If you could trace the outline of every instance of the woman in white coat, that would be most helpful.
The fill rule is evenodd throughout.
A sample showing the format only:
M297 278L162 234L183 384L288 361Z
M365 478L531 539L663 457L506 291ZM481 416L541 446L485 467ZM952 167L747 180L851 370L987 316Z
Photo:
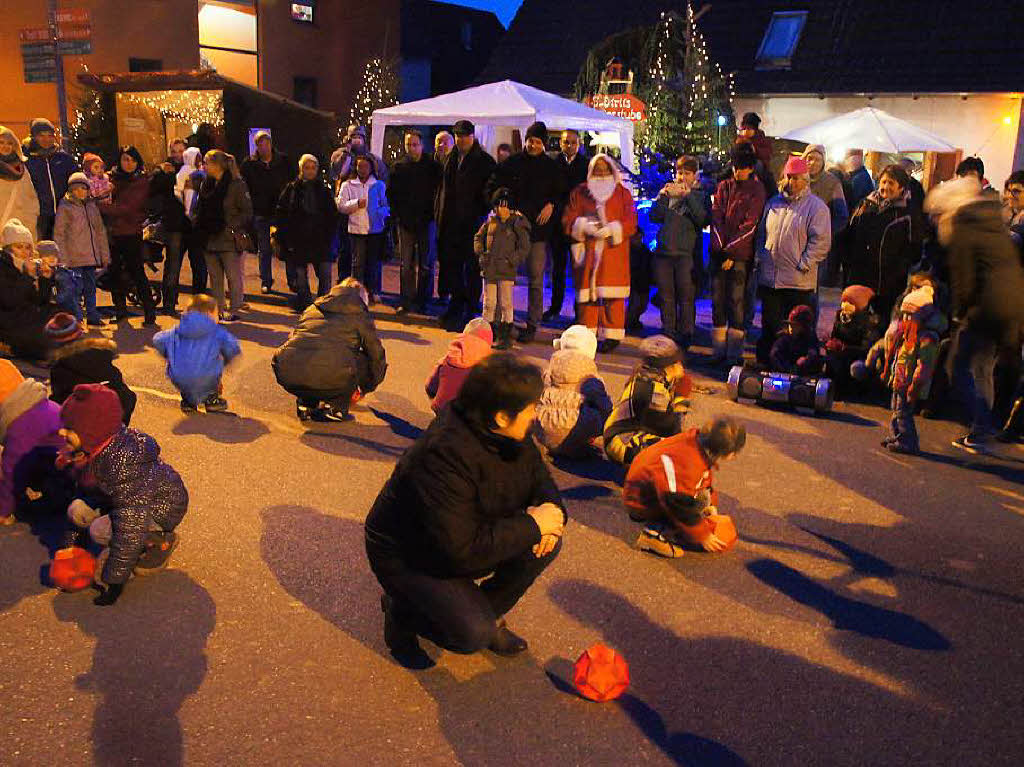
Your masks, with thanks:
M0 126L0 226L12 218L18 219L32 232L33 240L37 239L36 226L39 215L39 202L34 186L28 173L17 137L10 129Z

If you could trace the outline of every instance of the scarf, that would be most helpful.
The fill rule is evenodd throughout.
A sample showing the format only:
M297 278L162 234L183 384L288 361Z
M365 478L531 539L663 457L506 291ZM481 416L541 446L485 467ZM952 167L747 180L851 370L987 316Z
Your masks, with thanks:
M41 148L33 137L25 146L26 154L29 156L40 157L49 157L56 153L60 149L60 145L56 142L48 149Z
M224 213L224 204L232 177L226 171L220 180L216 180L211 176L207 176L200 189L197 217L197 225L200 231L209 236L223 231L226 226L226 221Z
M16 154L0 157L0 179L7 181L20 181L24 174L25 169L24 165Z

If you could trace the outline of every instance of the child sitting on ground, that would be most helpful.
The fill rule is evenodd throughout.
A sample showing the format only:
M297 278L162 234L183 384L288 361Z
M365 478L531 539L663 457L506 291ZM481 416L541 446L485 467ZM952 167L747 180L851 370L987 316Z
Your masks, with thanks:
M882 440L882 445L891 452L915 454L921 450L914 420L914 410L917 402L927 398L938 353L940 335L945 330L946 320L934 305L934 290L931 285L925 285L905 295L900 305L899 314L885 335L885 359L883 380L892 390L892 413L890 434Z
M153 338L154 347L167 361L167 374L181 394L181 410L185 413L195 413L199 404L203 404L207 413L227 410L228 404L221 394L222 388L221 379L225 366L242 351L234 336L218 323L218 308L216 300L205 294L196 294L191 301L177 328L156 333Z
M551 454L577 458L592 457L596 440L602 435L605 422L612 411L612 404L594 360L597 349L597 339L593 332L585 326L575 325L567 329L560 338L553 341L555 349L544 375L545 387L537 407L536 438Z
M630 467L623 490L623 498L631 519L645 524L635 544L638 549L669 558L683 556L683 543L710 552L721 552L730 547L735 538L735 530L729 518L718 515L718 495L714 485L713 471L723 462L734 458L745 445L746 435L745 427L729 418L717 418L698 429L691 429L663 440L642 452Z
M664 438L680 433L684 417L689 411L689 396L692 384L682 364L682 351L674 341L662 335L646 338L640 345L642 361L627 383L604 426L604 448L609 460L628 466L640 451Z
M514 210L510 190L502 186L494 192L491 198L492 212L476 233L474 241L474 251L478 257L484 282L484 296L483 317L492 324L497 341L494 348L500 350L511 350L514 312L513 299L513 289L519 265L525 261L530 249L530 223L523 215Z
M103 607L115 603L132 574L147 574L164 567L179 540L175 531L188 509L188 493L179 474L160 458L160 447L151 436L123 425L121 405L115 392L101 384L84 384L76 387L60 409L60 417L64 428L59 431L65 442L57 461L58 468L70 468L84 491L98 496L103 515L79 500L68 506L68 518L79 528L87 528L96 543L107 548L98 558L95 581L102 592L93 602Z
M83 332L82 325L71 315L60 311L47 324L45 330L54 348L50 370L50 399L59 405L63 403L79 383L102 383L115 391L122 405L124 425L129 425L138 397L125 383L121 372L114 363L117 353L117 347L114 341L102 338L82 338Z
M792 309L788 316L787 327L779 333L770 350L769 361L771 371L806 376L820 375L822 371L823 361L820 355L819 341L816 334L814 313L809 306L801 305Z
M863 380L863 363L872 346L879 338L881 333L879 317L870 304L875 292L870 287L859 285L849 285L843 292L830 337L826 343L826 373L835 383L838 393L847 390L853 380Z
M25 379L9 360L0 359L0 443L2 447L2 460L0 464L0 526L15 524L14 513L25 500L35 500L26 496L26 490L34 485L35 469L48 463L50 473L60 440L57 434L61 426L58 405L48 400L46 385L33 379Z
M42 361L47 357L48 349L43 329L47 318L42 306L46 297L36 280L36 276L45 279L52 276L52 272L37 255L31 232L18 219L10 219L4 224L0 237L0 282L4 289L0 290L0 354Z
M278 383L287 391L297 398L297 416L300 421L349 421L349 409L354 397L371 392L383 381L387 368L385 351L378 337L373 319L367 308L369 299L366 289L358 280L348 277L304 311L290 337L274 354L272 364Z
M84 300L86 318L90 326L104 325L96 306L96 271L110 264L109 247L106 230L97 204L90 196L89 179L81 172L70 175L68 183L68 192L58 206L54 229L54 239L60 251L57 272L57 304L62 310L71 314L79 321L83 319L82 304Z
M88 180L91 198L96 202L109 202L112 194L112 183L108 178L103 160L98 155L86 152L82 158L82 168Z
M490 323L482 318L475 318L466 325L462 334L452 341L445 356L437 362L425 385L425 392L431 399L431 408L436 413L457 396L464 380L473 366L491 354L493 339L493 333Z

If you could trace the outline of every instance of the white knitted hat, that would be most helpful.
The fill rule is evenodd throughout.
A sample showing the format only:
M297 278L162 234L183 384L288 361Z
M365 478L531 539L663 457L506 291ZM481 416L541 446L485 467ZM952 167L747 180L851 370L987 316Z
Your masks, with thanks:
M20 220L16 218L11 218L3 225L2 234L0 234L0 247L4 247L18 243L33 245L34 241L30 230L22 224Z
M573 325L564 331L559 338L554 339L552 343L555 350L576 350L585 354L592 359L596 358L597 348L597 340L593 331L582 325Z

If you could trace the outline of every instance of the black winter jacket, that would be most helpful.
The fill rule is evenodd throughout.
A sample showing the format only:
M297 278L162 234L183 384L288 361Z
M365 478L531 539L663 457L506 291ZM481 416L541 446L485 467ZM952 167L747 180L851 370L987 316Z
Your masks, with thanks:
M187 216L182 202L175 193L176 175L158 170L154 174L150 182L149 193L147 204L147 214L149 218L158 219L167 233L186 233L191 231L191 224Z
M0 252L0 341L14 348L16 356L38 356L46 347L44 328L47 318L41 307L41 294L32 278L20 271L6 252ZM24 353L18 349L25 349Z
M287 183L294 177L295 169L286 155L273 150L270 162L265 164L257 155L250 156L241 163L240 172L247 185L252 202L253 215L268 217L274 215L282 191Z
M495 160L482 149L479 143L475 143L460 165L458 149L450 152L444 166L441 184L438 189L435 205L435 217L439 232L451 231L469 238L474 234L480 222L490 209L490 203L487 194L487 185L495 166Z
M535 156L524 151L511 156L495 168L488 186L488 198L499 188L506 187L511 191L513 206L526 217L531 226L530 234L531 242L549 242L557 230L556 224L560 222L557 207L567 195L565 174L554 159L543 153ZM552 214L546 223L542 225L537 223L537 216L549 202L552 206Z
M589 159L585 157L582 151L578 151L572 162L568 162L564 154L560 151L553 154L553 158L563 174L565 186L565 192L561 202L563 206L567 202L569 192L581 184L586 182L589 168Z
M125 383L121 372L114 363L117 352L117 345L109 339L94 338L78 340L60 347L53 354L53 360L50 372L51 400L61 405L78 384L102 383L117 393L123 412L123 424L129 425L138 397Z
M302 315L290 338L274 354L272 365L279 384L287 391L297 397L328 400L350 396L357 386L364 393L372 391L383 381L387 368L385 351L379 339L372 319L357 290L347 286L336 285L329 294L318 299Z
M442 410L428 428L406 452L378 496L366 520L367 540L389 548L413 569L438 577L482 577L504 561L529 553L530 548L541 540L540 529L525 510L548 501L564 508L556 486L533 439L517 442L495 434L468 420L456 402Z
M150 435L123 426L108 446L90 462L83 483L87 487L96 487L104 496L100 505L110 516L112 531L109 555L101 576L106 584L123 584L128 580L145 547L146 537L151 530L173 531L180 523L188 508L188 493L180 476L172 467L160 459L160 447Z
M971 330L981 333L999 342L1011 345L1019 344L1019 327L1024 321L1024 277L1019 253L1001 220L999 201L984 200L965 205L954 214L951 239L947 244L951 281L953 317L964 321Z
M670 257L693 256L701 232L709 219L709 210L705 208L703 191L695 188L683 197L671 198L666 194L659 194L650 210L649 218L651 222L661 224L657 239L657 255Z
M406 157L396 162L391 172L386 194L392 218L400 225L408 229L416 229L427 225L434 218L434 200L441 181L442 168L428 155L424 154L418 162Z
M330 260L331 241L337 226L338 210L330 191L318 176L313 181L305 181L300 178L293 179L284 187L277 204L275 216L276 236L281 249L281 258L299 265L316 264ZM308 189L313 189L312 206L306 205L305 194Z

